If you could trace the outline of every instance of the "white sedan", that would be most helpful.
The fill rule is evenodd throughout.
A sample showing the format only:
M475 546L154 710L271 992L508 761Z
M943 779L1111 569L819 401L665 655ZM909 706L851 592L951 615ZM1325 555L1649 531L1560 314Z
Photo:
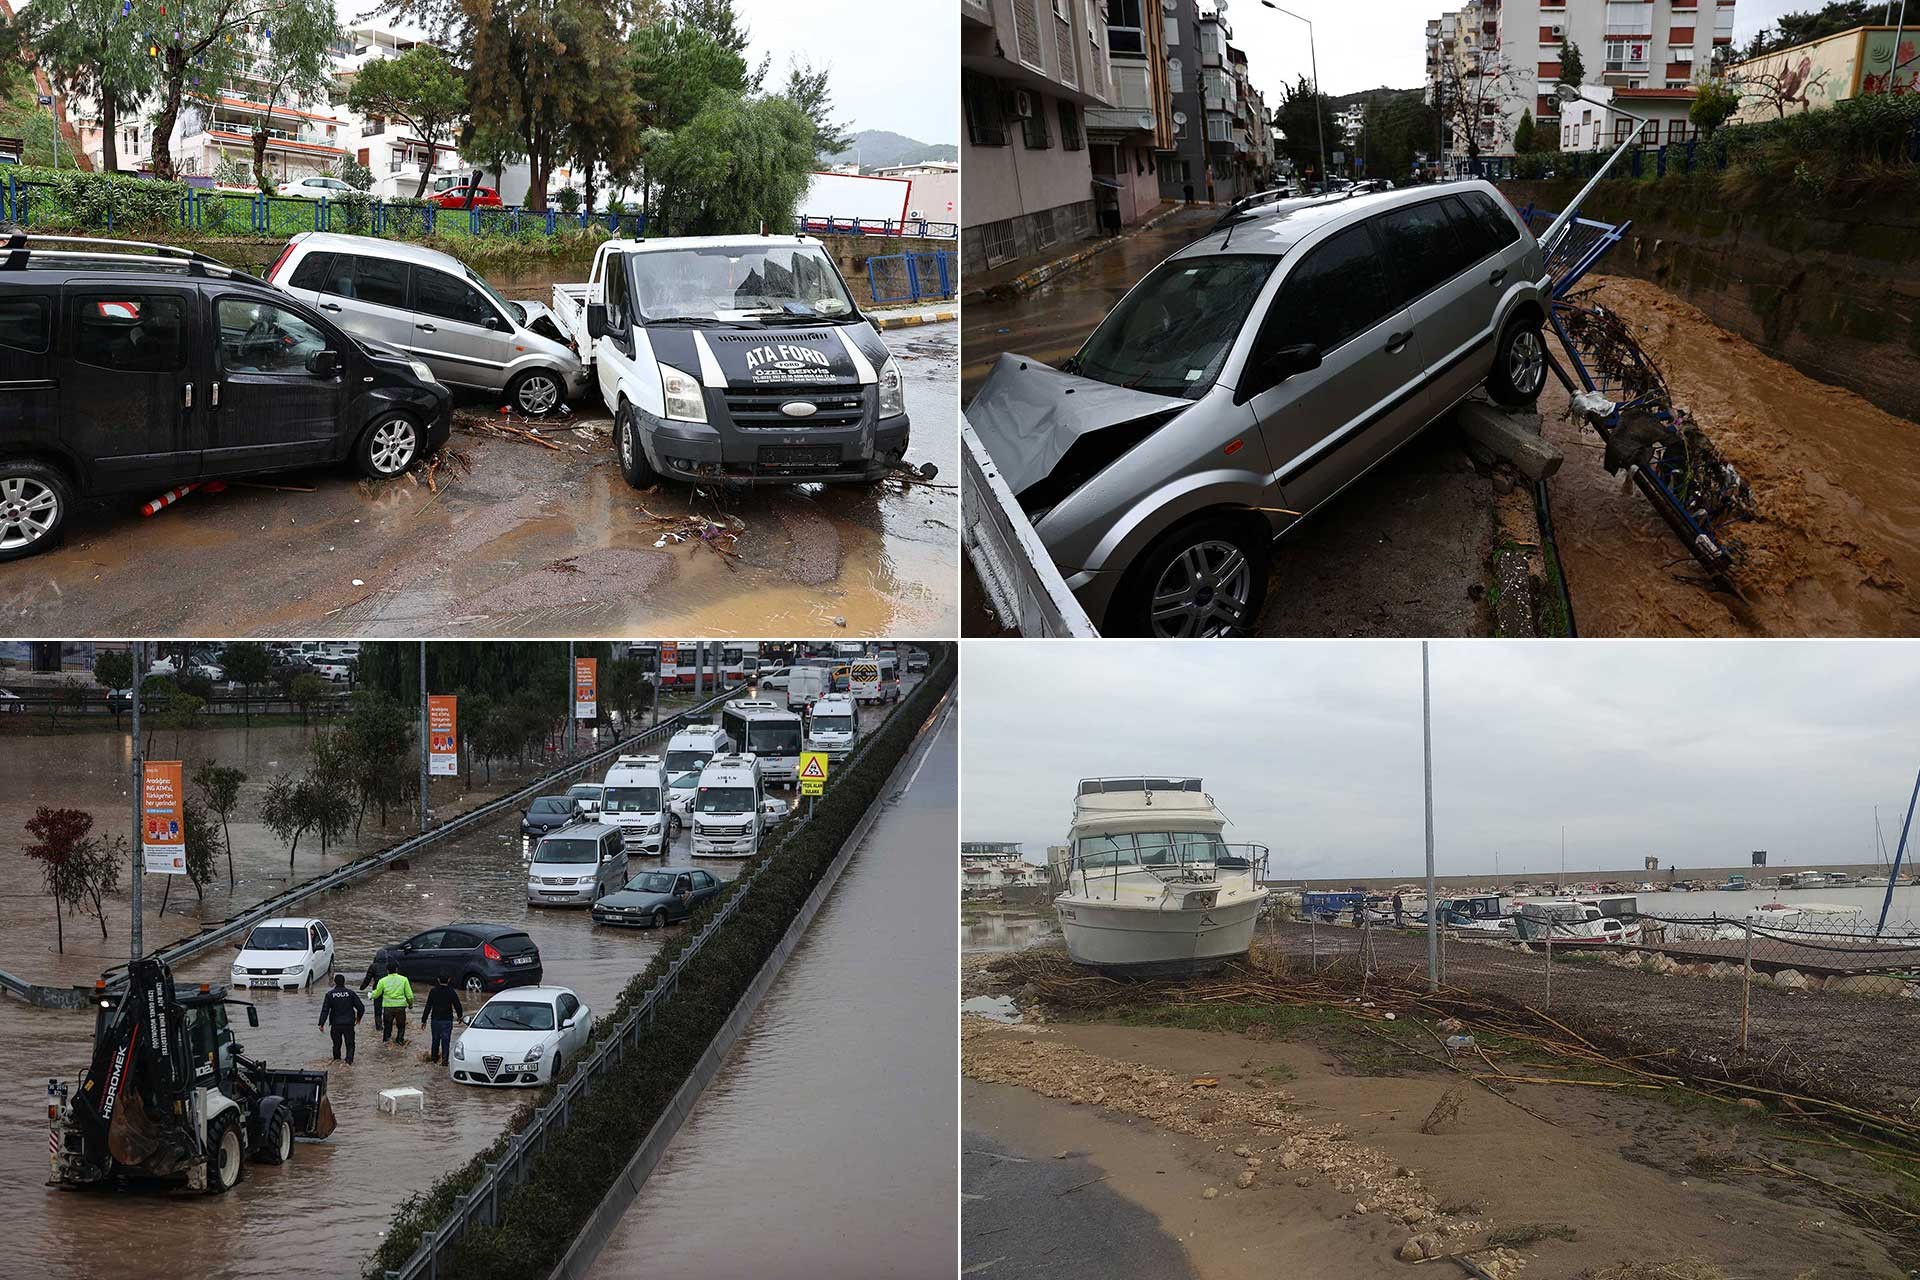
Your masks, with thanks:
M487 1086L539 1086L554 1080L563 1063L585 1051L593 1012L568 988L541 986L509 989L493 996L470 1021L454 1043L449 1064L451 1078L457 1082Z
M0 689L0 713L24 713L25 703L18 695L8 690Z
M340 178L316 175L280 185L277 194L284 197L318 200L336 200L356 190Z
M230 972L234 987L302 990L316 980L325 980L332 971L335 953L334 939L323 922L315 918L276 918L257 923L240 946Z

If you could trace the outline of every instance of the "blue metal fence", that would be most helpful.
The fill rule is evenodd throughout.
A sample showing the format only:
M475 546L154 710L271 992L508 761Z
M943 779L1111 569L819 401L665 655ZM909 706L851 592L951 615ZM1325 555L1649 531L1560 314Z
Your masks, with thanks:
M1677 143L1637 147L1628 152L1621 168L1615 170L1617 177L1662 178L1672 174L1691 174L1700 170L1724 171L1731 163L1727 138L1707 139L1693 137ZM1578 179L1590 177L1606 163L1613 150L1611 146L1602 150L1547 153L1522 156L1481 157L1462 161L1469 176L1499 180L1568 177ZM1920 164L1920 127L1907 132L1899 153L1907 162Z
M875 303L912 302L954 296L957 278L955 253L940 251L871 256L866 260L870 296Z
M868 235L913 238L958 239L958 224L950 222L932 222L922 219L896 220L823 217L814 215L798 215L795 219L795 234L814 235Z

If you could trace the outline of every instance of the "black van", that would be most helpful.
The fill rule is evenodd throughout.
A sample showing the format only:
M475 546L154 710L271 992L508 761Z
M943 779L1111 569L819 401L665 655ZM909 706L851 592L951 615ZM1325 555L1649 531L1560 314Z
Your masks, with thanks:
M77 496L127 492L154 494L184 482L352 461L369 477L397 476L447 440L451 425L450 396L424 365L395 349L349 336L303 303L210 257L154 243L12 234L0 249L0 562L52 547Z

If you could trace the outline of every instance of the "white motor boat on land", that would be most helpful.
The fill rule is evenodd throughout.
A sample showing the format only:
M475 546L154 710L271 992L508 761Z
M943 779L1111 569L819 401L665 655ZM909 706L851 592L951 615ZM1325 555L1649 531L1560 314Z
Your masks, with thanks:
M1227 844L1221 837L1227 822L1197 778L1130 777L1087 779L1078 784L1066 859L1052 864L1064 890L1054 900L1070 957L1077 963L1109 972L1145 977L1189 974L1215 967L1246 953L1268 892L1258 881L1268 852L1258 844Z

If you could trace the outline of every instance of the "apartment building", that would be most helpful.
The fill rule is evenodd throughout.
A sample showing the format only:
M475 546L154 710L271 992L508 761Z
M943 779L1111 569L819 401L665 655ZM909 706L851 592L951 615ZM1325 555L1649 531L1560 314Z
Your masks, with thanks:
M1207 169L1204 96L1200 48L1200 7L1197 0L1162 0L1166 70L1171 110L1171 152L1160 160L1158 179L1161 198L1172 200L1205 199Z
M1162 199L1161 162L1174 151L1174 131L1168 39L1177 34L1174 17L1162 13L1155 0L1106 0L1107 32L1112 105L1087 107L1086 122L1097 208L1102 222L1110 228L1136 223L1147 217Z
M1582 101L1567 105L1558 119L1561 151L1610 151L1635 134L1635 116L1649 122L1640 140L1643 146L1683 145L1695 131L1689 117L1694 95L1692 87L1617 87L1602 85L1589 87L1582 92L1602 105Z
M961 0L962 91L966 129L961 148L967 187L966 223L962 228L963 262L970 268L988 268L1093 235L1096 228L1092 156L1088 151L1085 111L1114 106L1107 17L1100 0Z

